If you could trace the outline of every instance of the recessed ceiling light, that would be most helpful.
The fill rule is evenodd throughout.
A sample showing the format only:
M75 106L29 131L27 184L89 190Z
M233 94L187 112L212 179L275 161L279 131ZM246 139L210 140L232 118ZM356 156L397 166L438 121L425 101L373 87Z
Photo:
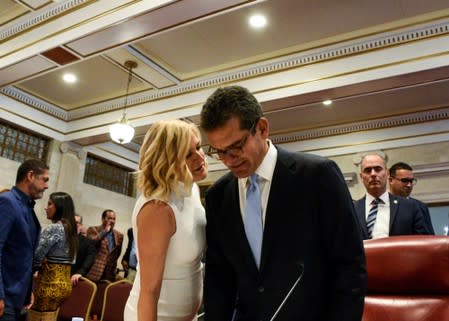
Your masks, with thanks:
M323 103L325 106L328 106L332 104L332 100L324 100Z
M249 19L249 24L254 28L262 28L266 26L267 22L267 20L265 16L258 14L254 15L252 15Z
M63 80L68 83L75 83L77 81L77 77L73 74L71 73L67 73L63 75Z

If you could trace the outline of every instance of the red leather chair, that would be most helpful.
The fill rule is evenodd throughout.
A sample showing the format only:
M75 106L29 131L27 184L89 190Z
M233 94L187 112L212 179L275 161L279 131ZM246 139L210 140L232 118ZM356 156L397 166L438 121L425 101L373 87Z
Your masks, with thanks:
M449 237L445 236L409 235L411 236L398 236L364 241L367 264L368 281L363 321L449 321Z

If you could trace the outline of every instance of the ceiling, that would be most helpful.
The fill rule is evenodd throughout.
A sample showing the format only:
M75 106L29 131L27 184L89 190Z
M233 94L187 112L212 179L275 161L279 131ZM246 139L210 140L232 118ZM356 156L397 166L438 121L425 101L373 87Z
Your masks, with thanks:
M0 0L0 117L69 144L74 149L82 149L130 167L136 168L139 146L147 129L157 120L180 118L198 123L202 103L215 88L234 83L248 87L259 99L270 122L272 139L292 149L316 151L344 146L364 144L367 150L374 138L352 136L347 142L344 135L362 133L387 133L398 144L411 135L418 137L448 133L449 107L449 4L447 0L338 0L277 0L255 1L223 0L185 0L179 1L157 0L77 0L55 1L33 0ZM137 61L138 67L133 70L127 115L137 132L133 142L126 145L111 143L107 128L120 117L123 111L127 81L126 60ZM267 27L258 30L248 27L248 16L256 13L267 15ZM78 82L69 85L62 81L62 76L69 72L77 76ZM398 126L413 128L413 132L393 133ZM326 99L333 99L333 104L327 107L321 103Z

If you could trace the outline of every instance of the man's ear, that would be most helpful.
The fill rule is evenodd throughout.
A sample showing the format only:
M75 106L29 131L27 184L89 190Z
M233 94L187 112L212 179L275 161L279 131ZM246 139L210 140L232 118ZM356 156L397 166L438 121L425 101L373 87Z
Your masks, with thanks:
M269 134L269 123L267 118L265 117L261 117L258 122L257 126L260 131L262 137L264 138L268 138Z
M35 173L31 170L27 172L26 177L28 181L32 181L35 177Z

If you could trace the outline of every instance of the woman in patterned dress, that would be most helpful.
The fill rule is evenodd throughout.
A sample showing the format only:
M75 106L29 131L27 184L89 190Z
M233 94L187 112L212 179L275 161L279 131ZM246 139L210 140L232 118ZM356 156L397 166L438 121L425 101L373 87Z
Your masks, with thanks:
M30 321L51 321L56 320L56 313L63 300L69 297L72 291L71 278L71 266L74 262L76 256L77 246L77 231L74 216L75 211L73 201L69 194L62 192L55 192L50 195L46 209L47 218L53 222L43 230L40 237L38 248L35 253L34 264L38 271L38 275L36 281L36 286L33 292L34 296L34 303L30 311Z

